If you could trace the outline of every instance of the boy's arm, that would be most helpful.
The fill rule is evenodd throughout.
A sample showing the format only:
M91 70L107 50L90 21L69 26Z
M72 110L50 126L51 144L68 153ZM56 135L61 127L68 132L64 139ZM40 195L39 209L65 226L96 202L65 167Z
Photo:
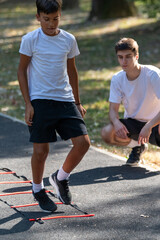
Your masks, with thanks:
M153 119L147 122L141 130L141 133L140 131L138 142L143 144L147 142L149 142L149 138L151 134L152 128L157 125L160 124L160 111Z
M34 114L34 110L32 106L30 101L28 85L27 74L27 69L29 64L31 60L31 57L21 54L20 55L20 61L17 74L18 75L18 79L21 91L26 105L25 114L25 119L26 123L30 126L32 125L32 119Z
M125 139L128 138L127 134L129 133L127 129L123 123L119 120L119 115L118 113L120 104L118 103L116 103L110 102L109 111L109 116L110 120L114 127L115 133L117 137Z
M84 116L86 112L86 111L82 106L80 101L79 90L79 86L78 75L75 63L75 58L72 58L67 60L67 68L70 84L72 88L74 97L75 98L75 102L82 116L83 118Z

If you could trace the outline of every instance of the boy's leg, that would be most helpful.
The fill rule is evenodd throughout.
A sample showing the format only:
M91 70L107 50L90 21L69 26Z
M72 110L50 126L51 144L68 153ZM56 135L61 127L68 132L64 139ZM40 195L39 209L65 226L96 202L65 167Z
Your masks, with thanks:
M36 184L40 184L42 182L44 169L46 159L48 155L49 151L49 144L47 143L33 143L33 153L31 161L32 171L33 178L33 182Z
M90 142L85 124L81 115L75 103L71 102L63 102L59 104L60 118L56 125L56 130L61 137L62 139L66 140L71 139L73 144L73 146L65 160L63 166L55 173L51 175L50 174L49 180L50 182L55 188L58 196L61 201L66 204L70 204L71 202L71 194L69 190L68 183L68 179L71 171L76 167L83 157L87 151L90 145Z
M124 139L118 138L115 134L114 128L112 124L111 123L102 129L102 134L101 132L102 138L107 144L122 146L124 146L132 148L132 150L126 163L128 165L135 165L140 161L140 157L142 153L145 149L145 145L139 145L138 142L138 138L140 131L144 125L145 123L134 119L128 118L130 119L120 119L121 122L125 125L129 132L129 137L128 139Z
M88 150L90 145L90 140L88 135L81 135L83 136L76 137L71 139L73 144L73 146L68 155L63 165L63 170L68 173L70 173L79 163L82 159L85 154Z
M47 143L34 143L33 146L33 153L31 161L32 170L33 180L33 194L35 198L38 202L41 209L46 212L54 212L57 208L56 204L50 199L46 193L42 183L43 183L43 175L46 158L47 158L49 150L49 144Z
M130 138L124 139L120 138L116 136L114 128L112 124L113 123L109 123L109 124L102 128L101 132L101 136L104 142L110 145L122 146L126 146L130 143L131 139Z
M71 202L71 194L69 190L68 181L68 179L65 179L70 173L79 163L82 159L86 152L88 151L90 144L89 136L86 134L87 135L82 135L78 137L72 138L71 138L73 145L73 146L68 155L61 169L55 173L50 176L49 180L50 182L55 188L58 196L61 201L66 204L70 204ZM58 178L59 175L61 178L61 180L59 179ZM62 178L63 176L64 178L64 179Z

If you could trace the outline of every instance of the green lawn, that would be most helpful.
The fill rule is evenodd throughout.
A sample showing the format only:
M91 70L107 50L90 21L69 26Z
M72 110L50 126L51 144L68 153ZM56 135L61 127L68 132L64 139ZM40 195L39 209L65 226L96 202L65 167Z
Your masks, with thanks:
M108 109L109 105L108 101L110 81L114 73L120 69L118 65L114 50L114 45L120 38L125 36L134 38L138 41L140 48L140 63L147 64L153 64L160 68L160 24L157 20L152 18L148 19L139 17L135 18L116 19L103 21L86 22L90 5L90 1L82 0L80 9L72 11L66 11L62 12L61 28L73 33L77 39L81 54L76 60L79 75L80 85L81 100L87 111L85 119L88 130L92 143L97 146L106 148L113 152L124 155L128 154L123 149L110 147L102 143L100 135L100 130L108 121ZM21 37L26 33L35 29L39 26L35 18L35 8L33 0L28 0L26 5L21 1L12 0L0 5L0 92L0 111L5 114L24 120L24 103L19 88L16 74L19 60L19 53L18 53ZM123 107L121 107L121 116L123 116ZM155 150L152 146L150 150Z

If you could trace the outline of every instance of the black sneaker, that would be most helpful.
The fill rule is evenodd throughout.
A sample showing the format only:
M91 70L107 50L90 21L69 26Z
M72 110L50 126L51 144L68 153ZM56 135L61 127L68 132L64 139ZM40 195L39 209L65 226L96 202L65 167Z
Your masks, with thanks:
M142 153L143 151L144 153L145 148L145 144L140 145L142 146L137 146L133 148L132 149L132 150L126 163L126 165L128 165L132 166L137 165L140 161L140 157Z
M68 183L70 182L66 179L67 180L58 181L57 177L58 171L58 169L54 174L50 175L49 180L50 184L54 187L55 187L57 195L61 202L63 202L65 204L70 204L71 202L71 192L70 194Z
M56 211L57 207L55 203L50 199L45 191L45 189L42 189L42 190L36 193L33 192L33 195L36 201L38 201L39 205L42 210L46 212L51 212L49 213Z

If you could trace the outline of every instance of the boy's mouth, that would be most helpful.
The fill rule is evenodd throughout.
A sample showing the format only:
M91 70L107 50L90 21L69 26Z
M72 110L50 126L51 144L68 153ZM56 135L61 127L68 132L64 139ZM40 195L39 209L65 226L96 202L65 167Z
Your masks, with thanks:
M55 30L55 28L48 28L48 30Z

